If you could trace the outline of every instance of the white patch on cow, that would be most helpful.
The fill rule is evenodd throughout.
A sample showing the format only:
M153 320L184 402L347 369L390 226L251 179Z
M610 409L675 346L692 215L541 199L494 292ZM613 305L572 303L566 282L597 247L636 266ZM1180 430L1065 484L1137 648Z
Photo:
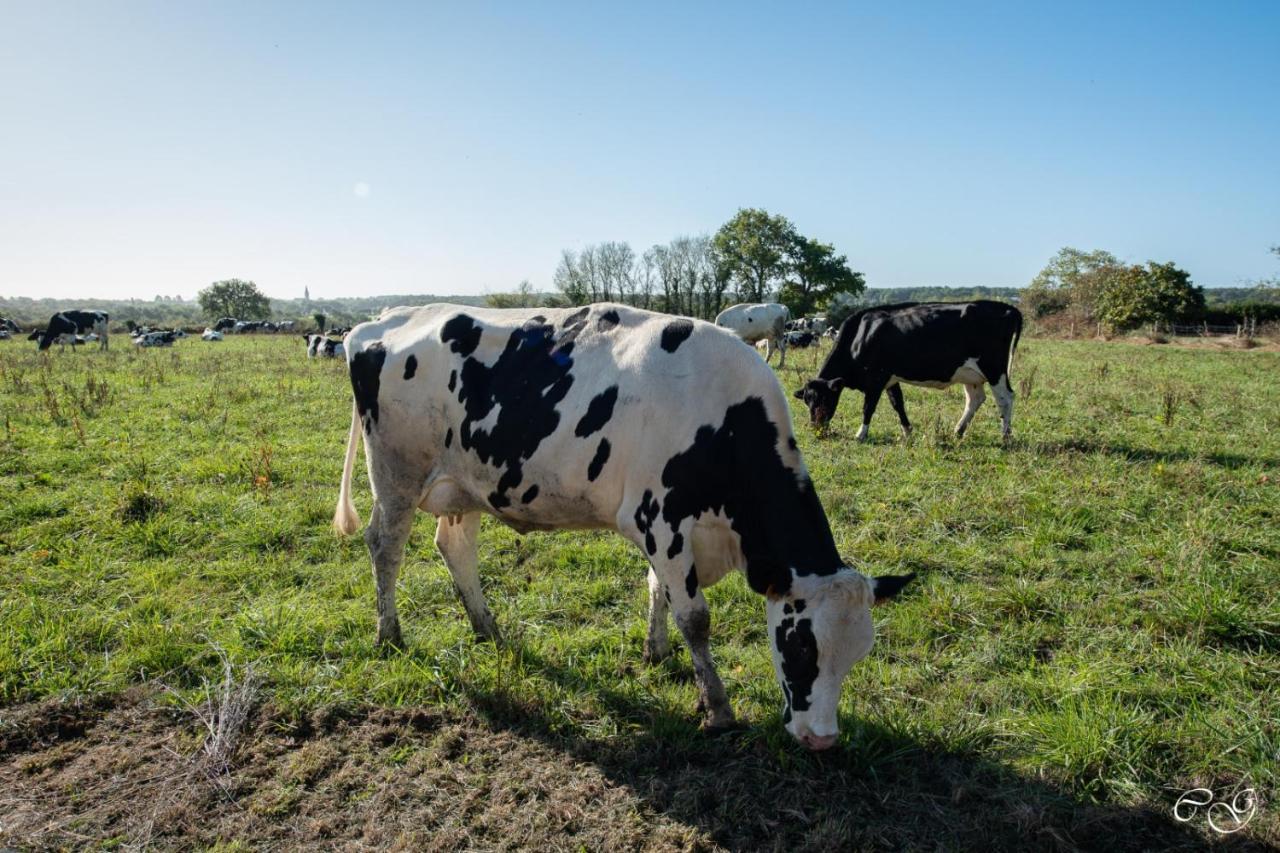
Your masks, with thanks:
M981 382L965 384L966 407L955 429L956 436L963 436L969 424L985 398L985 393Z
M869 431L869 424L864 422L861 426L854 439L859 442L863 442L867 439Z

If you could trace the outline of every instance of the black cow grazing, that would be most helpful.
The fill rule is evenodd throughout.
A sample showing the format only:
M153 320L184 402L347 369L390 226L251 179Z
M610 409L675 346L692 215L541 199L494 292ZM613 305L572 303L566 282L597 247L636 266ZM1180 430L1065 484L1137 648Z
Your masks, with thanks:
M47 350L61 335L67 335L73 338L78 334L92 332L98 336L99 348L103 350L108 349L108 314L104 312L84 310L70 310L57 313L51 318L38 346L38 350Z
M985 397L983 383L990 383L1001 413L1003 438L1010 438L1014 394L1009 379L1010 366L1022 329L1022 315L1015 307L995 301L982 300L960 303L907 303L869 308L852 315L842 325L835 345L817 376L794 394L808 405L813 425L824 426L834 414L842 388L852 388L864 392L863 421L856 440L864 441L881 394L886 390L906 435L910 433L900 382L938 389L957 383L965 384L967 405L954 431L961 437Z
M230 317L225 317L218 319L213 328L214 331L222 331L232 329L235 327L238 322L236 318Z

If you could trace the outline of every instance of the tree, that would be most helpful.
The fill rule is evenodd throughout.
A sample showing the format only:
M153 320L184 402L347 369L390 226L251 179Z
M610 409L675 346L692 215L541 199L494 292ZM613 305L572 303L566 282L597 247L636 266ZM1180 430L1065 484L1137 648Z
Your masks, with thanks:
M526 279L521 281L514 292L508 293L495 293L486 295L484 299L486 306L496 308L521 308L536 307L538 303L538 296L534 291L531 283Z
M1111 330L1131 329L1147 323L1171 323L1181 319L1195 319L1205 311L1205 300L1203 288L1193 285L1189 274L1170 263L1149 262L1145 268L1137 265L1121 268L1118 273L1110 277L1098 295L1096 304L1097 318Z
M784 216L770 214L760 209L746 208L739 211L713 236L711 246L718 277L732 284L736 289L738 297L745 302L768 302L782 284L789 267L788 254L794 244L796 230Z
M796 234L790 249L791 275L782 288L779 300L788 307L794 316L803 316L811 313L817 308L825 308L836 295L846 293L856 297L866 289L863 274L850 270L846 256L835 254L834 246Z
M229 316L241 319L260 319L270 316L270 300L253 282L236 279L217 281L199 292L198 297L199 304L207 316L214 318Z
M573 251L567 249L562 251L561 258L553 276L553 283L571 306L583 305L591 301L590 295L585 278L579 266L577 257Z
M1075 312L1082 320L1090 321L1095 317L1094 304L1098 295L1107 285L1109 279L1123 269L1116 257L1105 250L1084 252L1071 247L1064 247L1048 263L1021 294L1022 305L1035 317L1042 317L1068 310Z

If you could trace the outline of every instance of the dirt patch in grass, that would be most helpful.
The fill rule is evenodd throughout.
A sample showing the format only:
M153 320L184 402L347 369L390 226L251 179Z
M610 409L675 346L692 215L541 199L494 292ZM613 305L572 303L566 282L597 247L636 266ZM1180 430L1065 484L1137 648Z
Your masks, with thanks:
M876 772L858 772L839 756L804 756L784 765L747 731L693 743L640 733L591 742L556 736L506 708L320 711L305 719L289 719L267 708L257 709L226 770L210 771L199 760L205 730L197 719L137 690L111 705L48 702L0 710L0 845L38 848L120 844L177 849L239 841L264 850L306 847L409 849L774 849L1200 849L1211 839L1153 809L1081 806L1036 782L1015 778L991 764L908 749ZM1268 849L1266 836L1233 839L1245 848Z

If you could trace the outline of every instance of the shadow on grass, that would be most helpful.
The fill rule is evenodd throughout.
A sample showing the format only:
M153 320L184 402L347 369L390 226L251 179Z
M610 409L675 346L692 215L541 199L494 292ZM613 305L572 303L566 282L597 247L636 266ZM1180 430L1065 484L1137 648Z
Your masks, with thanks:
M1220 452L1197 453L1184 450L1160 449L1137 447L1121 442L1103 442L1090 439L1067 439L1056 441L1030 443L1028 447L1038 453L1046 455L1095 454L1114 456L1137 462L1204 462L1228 469L1237 469L1245 467L1272 467L1280 465L1280 458L1263 456L1250 456Z
M476 712L493 728L531 737L598 767L613 783L629 787L653 809L710 835L716 843L731 850L882 849L1006 849L1189 850L1206 848L1206 838L1162 810L1081 803L1053 784L1026 778L981 756L941 749L873 722L844 719L842 743L827 753L811 754L793 745L777 721L713 736L700 733L694 709L676 709L588 683L581 675L544 660L533 649L521 648L524 665L560 686L593 696L628 733L612 737L592 737L561 729L539 705L516 702L502 692L468 691ZM1258 843L1236 838L1245 848L1266 849Z

